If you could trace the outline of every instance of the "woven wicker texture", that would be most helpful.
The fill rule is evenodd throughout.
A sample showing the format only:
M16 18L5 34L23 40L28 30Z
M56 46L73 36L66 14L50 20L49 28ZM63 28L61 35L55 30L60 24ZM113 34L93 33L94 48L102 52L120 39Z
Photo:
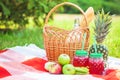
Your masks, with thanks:
M62 3L57 5L52 9L51 10L48 14L45 20L45 25L43 30L44 36L44 44L47 55L49 61L57 61L59 55L63 53L68 54L70 57L72 61L72 57L73 58L75 52L77 49L81 49L82 45L83 37L84 33L86 33L86 36L84 46L85 44L84 49L87 50L89 45L89 40L90 34L87 22L87 19L83 10L78 6L72 3L66 2ZM83 15L85 19L85 22L86 26L82 27L81 26L78 28L71 30L59 29L61 28L50 26L46 23L48 23L48 20L50 16L58 7L62 6L64 5L69 5L74 7L78 9Z

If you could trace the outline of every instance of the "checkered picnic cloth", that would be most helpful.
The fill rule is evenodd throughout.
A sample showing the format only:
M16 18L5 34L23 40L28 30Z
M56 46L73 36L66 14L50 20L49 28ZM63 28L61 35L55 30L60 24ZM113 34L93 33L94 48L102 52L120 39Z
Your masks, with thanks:
M5 50L0 50L0 80L119 80L116 76L116 71L117 70L113 69L108 70L107 75L102 76L100 75L65 75L59 74L61 75L49 74L49 73L45 71L44 66L44 65L47 61L45 50L41 49L35 45L33 44L31 44L27 46L18 46L11 48L9 48ZM117 64L117 66L120 65L119 63L120 61L116 62L113 63L113 59L111 57L109 61L112 65L115 64ZM115 66L111 66L113 67Z

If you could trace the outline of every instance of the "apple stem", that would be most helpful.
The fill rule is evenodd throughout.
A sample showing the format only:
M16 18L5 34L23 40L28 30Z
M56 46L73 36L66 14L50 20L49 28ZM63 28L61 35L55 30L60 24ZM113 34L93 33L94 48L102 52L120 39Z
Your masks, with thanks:
M82 50L84 50L84 45L86 37L86 33L83 34L82 46Z

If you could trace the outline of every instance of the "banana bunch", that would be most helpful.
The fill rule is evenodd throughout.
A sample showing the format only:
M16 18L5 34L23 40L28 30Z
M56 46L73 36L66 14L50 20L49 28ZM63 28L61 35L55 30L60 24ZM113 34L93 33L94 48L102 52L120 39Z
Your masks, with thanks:
M75 74L80 75L90 74L89 73L89 69L86 67L75 67Z

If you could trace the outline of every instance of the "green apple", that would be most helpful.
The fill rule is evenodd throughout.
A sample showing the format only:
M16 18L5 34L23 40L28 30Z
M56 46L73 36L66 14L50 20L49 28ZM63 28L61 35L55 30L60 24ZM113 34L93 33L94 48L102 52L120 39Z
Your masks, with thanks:
M70 63L70 59L69 55L65 54L60 54L60 56L58 58L58 63L62 65L69 64Z
M71 64L67 64L63 66L62 70L63 74L66 74L71 75L75 74L75 69L73 65Z

